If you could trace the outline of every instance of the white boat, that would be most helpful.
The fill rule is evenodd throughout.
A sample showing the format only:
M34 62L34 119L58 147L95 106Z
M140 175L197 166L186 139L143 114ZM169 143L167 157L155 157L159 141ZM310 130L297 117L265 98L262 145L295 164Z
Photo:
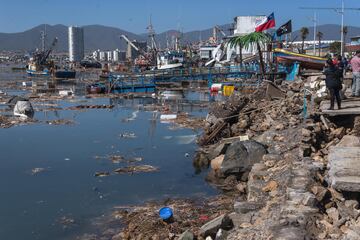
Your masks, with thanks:
M177 68L182 67L185 59L183 52L177 51L164 51L166 52L162 52L158 53L157 58L157 67L159 70L163 70Z

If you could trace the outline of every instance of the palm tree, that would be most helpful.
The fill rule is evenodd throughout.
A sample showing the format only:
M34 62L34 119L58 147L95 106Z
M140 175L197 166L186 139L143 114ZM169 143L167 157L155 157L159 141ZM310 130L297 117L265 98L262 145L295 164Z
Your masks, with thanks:
M309 33L309 29L305 27L302 27L300 31L301 33L302 44L301 48L301 52L304 53L304 42L307 37Z
M230 46L231 48L235 46L240 46L245 49L250 49L255 46L256 46L258 51L260 63L260 72L263 76L265 72L265 67L263 59L261 47L266 45L267 43L271 41L271 37L269 34L261 32L254 32L242 36L238 36L232 37L229 41Z
M317 35L318 40L319 44L318 48L319 46L319 57L321 54L321 42L323 35L323 33L319 31L317 34Z

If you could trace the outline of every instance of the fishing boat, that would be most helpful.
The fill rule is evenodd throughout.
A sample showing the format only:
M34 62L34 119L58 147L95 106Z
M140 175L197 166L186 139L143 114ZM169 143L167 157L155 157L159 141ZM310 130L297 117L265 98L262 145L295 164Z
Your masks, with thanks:
M162 52L158 53L157 58L157 68L160 70L170 69L182 67L184 63L184 58L185 60L184 54L180 51L164 51L166 52Z
M40 68L34 63L29 63L26 69L26 73L30 76L34 77L37 76L49 76L50 74L49 70L46 68Z
M322 70L325 65L326 59L327 58L323 58L309 55L305 54L301 54L281 49L276 48L275 50L274 48L274 55L278 63L281 63L287 65L291 65L296 62L300 63L300 66L303 68L319 70Z

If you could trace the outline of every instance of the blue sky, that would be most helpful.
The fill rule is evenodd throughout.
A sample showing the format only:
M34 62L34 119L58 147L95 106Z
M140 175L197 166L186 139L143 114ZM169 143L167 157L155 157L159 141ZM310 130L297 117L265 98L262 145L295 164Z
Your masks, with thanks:
M341 0L218 0L1 0L0 25L0 32L20 32L26 30L42 23L72 25L81 25L98 24L117 27L136 33L144 33L151 13L156 32L160 32L172 29L180 29L184 31L188 31L209 28L213 26L232 22L233 18L238 15L258 15L263 14L267 15L274 11L278 26L292 18L295 29L313 24L309 18L314 14L313 10L302 10L298 7L335 7L341 5ZM332 23L340 23L340 15L332 11L318 11L319 19L319 24ZM347 11L345 18L345 25L360 26L360 11ZM360 0L345 0L346 7L360 7Z

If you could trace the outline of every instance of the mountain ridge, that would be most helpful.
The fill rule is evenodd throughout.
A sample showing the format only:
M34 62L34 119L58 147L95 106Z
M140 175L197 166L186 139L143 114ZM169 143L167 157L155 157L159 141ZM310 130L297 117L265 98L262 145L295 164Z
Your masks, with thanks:
M17 50L24 51L31 51L39 47L40 47L40 32L43 31L46 25L47 40L47 44L50 44L53 38L58 37L58 43L54 51L62 52L66 52L68 48L67 26L62 24L48 25L50 24L42 24L21 32L11 33L0 33L0 50L11 51ZM119 37L123 34L127 35L130 40L145 41L147 40L147 33L136 34L129 31L114 27L97 24L83 26L84 30L85 48L86 51L92 51L98 49L103 50L126 49L126 42ZM165 47L167 42L171 41L171 36L177 34L181 34L183 43L186 44L197 42L208 39L212 34L212 28L197 30L181 33L173 29L156 34L156 39L161 47ZM335 24L326 24L318 26L317 30L323 32L323 40L336 40L340 39L340 26ZM360 27L348 26L348 33L346 39L348 41L350 36L360 35ZM292 39L301 40L301 35L300 30L297 30L292 33ZM308 27L309 33L307 40L313 40L313 27ZM228 34L229 23L219 26Z

